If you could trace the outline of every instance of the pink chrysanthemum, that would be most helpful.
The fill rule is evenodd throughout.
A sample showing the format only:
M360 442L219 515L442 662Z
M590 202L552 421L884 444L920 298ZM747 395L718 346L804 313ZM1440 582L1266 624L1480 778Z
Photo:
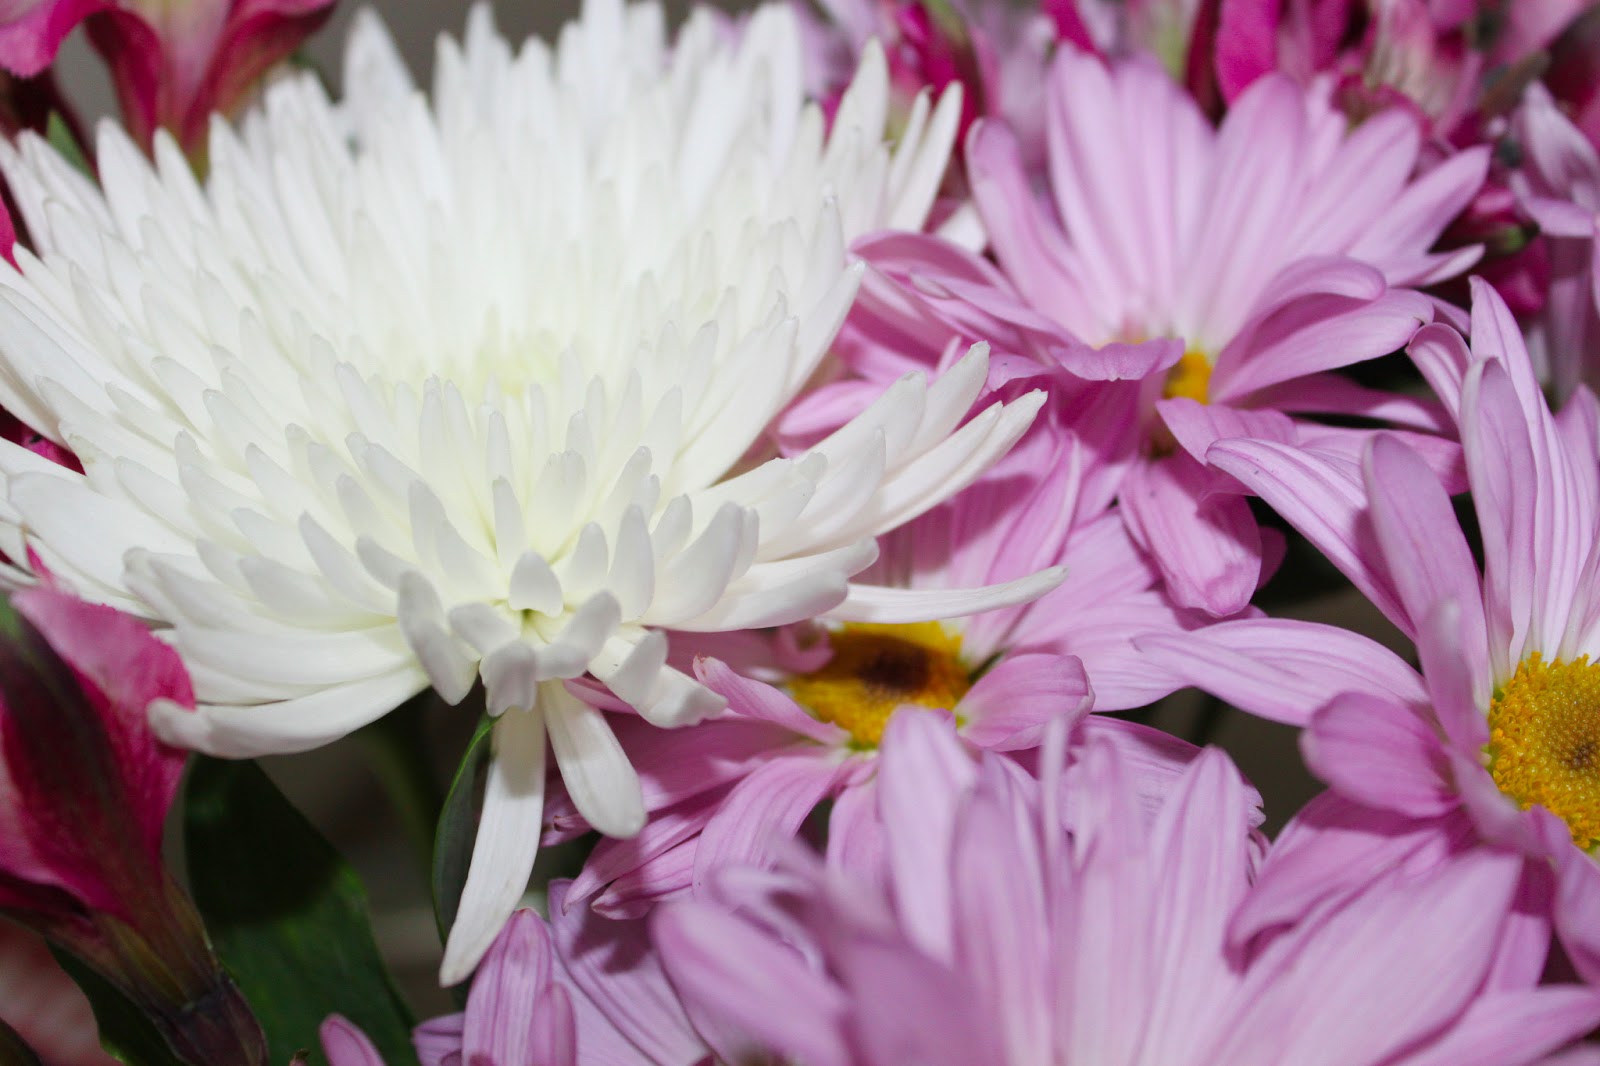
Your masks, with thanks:
M1257 635L1287 650L1278 669L1260 669L1230 623L1175 641L1159 635L1140 642L1166 665L1241 707L1282 715L1282 703L1323 704L1311 717L1303 747L1312 768L1334 788L1301 817L1320 826L1344 828L1342 845L1286 848L1296 853L1253 920L1260 924L1347 890L1392 864L1433 864L1465 846L1527 855L1528 893L1554 892L1546 905L1579 973L1600 978L1600 826L1600 509L1596 402L1586 390L1552 416L1514 320L1492 287L1474 282L1471 349L1447 326L1431 326L1418 334L1409 351L1459 426L1483 544L1482 576L1442 485L1417 455L1392 439L1376 438L1359 466L1342 456L1265 441L1224 441L1210 449L1211 461L1244 481L1308 536L1418 645L1421 679L1374 643L1331 659L1325 628L1290 622L1256 622Z
M874 268L838 351L857 381L881 382L906 363L906 350L937 362L951 336L987 338L997 350L1070 372L1078 389L1120 408L1107 422L1133 431L1107 445L1128 468L1120 493L1129 530L1157 561L1177 602L1227 616L1245 606L1261 578L1264 544L1238 487L1202 468L1205 449L1217 436L1256 435L1359 451L1365 432L1299 421L1303 412L1376 419L1413 430L1441 468L1455 460L1434 407L1358 387L1331 370L1398 350L1434 313L1434 303L1414 290L1457 274L1477 258L1479 248L1431 252L1439 233L1470 199L1486 173L1487 150L1468 150L1416 178L1421 139L1415 119L1401 109L1377 113L1352 131L1324 95L1277 75L1260 78L1240 96L1218 129L1160 69L1143 60L1104 63L1066 49L1056 60L1047 96L1051 203L1040 203L1026 179L1016 140L1002 124L980 123L967 147L974 195L1000 269L936 238L904 235L863 242L857 249ZM808 438L861 405L860 387L843 384L821 392L788 417L790 436Z
M1064 789L1085 797L1063 829L1052 791L1008 772L1003 760L987 756L977 764L936 716L909 714L890 723L897 742L882 774L879 813L895 830L880 858L881 887L796 861L773 875L730 871L709 900L668 904L652 922L661 962L694 1014L752 1031L787 1058L814 1066L1125 1064L1352 1066L1467 1062L1526 1063L1583 1033L1600 1015L1600 994L1584 988L1535 989L1545 945L1528 941L1496 905L1516 888L1519 864L1503 855L1469 853L1421 878L1378 877L1346 907L1317 914L1247 955L1225 948L1228 918L1249 892L1253 861L1246 817L1250 794L1225 755L1211 749L1195 760L1147 827L1117 751L1092 741L1065 774Z

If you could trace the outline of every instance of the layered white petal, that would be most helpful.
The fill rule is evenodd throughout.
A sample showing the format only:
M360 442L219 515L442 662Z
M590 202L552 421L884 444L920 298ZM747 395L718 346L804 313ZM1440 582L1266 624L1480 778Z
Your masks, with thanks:
M714 630L783 624L847 605L850 578L875 558L874 537L956 493L1012 444L1034 414L1036 397L971 414L987 368L980 348L931 385L913 375L807 456L759 463L763 430L811 379L849 308L862 272L845 249L870 229L921 226L942 175L960 113L956 96L918 103L898 145L885 145L889 77L880 51L870 47L830 129L801 93L801 35L788 6L762 8L736 36L701 12L669 41L659 6L592 0L553 47L533 40L514 52L477 8L462 42L441 41L431 95L415 90L376 18L359 17L349 45L346 100L333 102L312 76L282 79L236 127L216 120L203 182L159 136L153 164L111 125L99 133L100 189L36 137L0 147L2 165L37 247L0 279L0 403L82 459L82 476L0 443L0 545L14 563L35 552L64 584L157 622L191 667L201 708L153 712L164 738L219 755L303 750L361 726L430 684L454 703L482 679L497 726L497 777L446 972L465 973L510 905L535 847L540 802L524 779L539 765L513 745L551 743L571 795L596 827L627 834L643 823L637 782L601 717L567 694L560 681L592 673L654 723L678 726L721 710L722 700L667 665L663 628Z

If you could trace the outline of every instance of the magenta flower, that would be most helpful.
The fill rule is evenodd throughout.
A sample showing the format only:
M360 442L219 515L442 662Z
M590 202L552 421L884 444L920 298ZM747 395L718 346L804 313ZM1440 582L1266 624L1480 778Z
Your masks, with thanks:
M0 4L0 66L23 76L40 73L53 62L63 39L85 19L89 38L109 66L128 129L135 139L148 147L156 128L168 128L189 153L201 151L212 112L232 112L270 67L293 52L330 14L333 0L11 0Z
M135 619L44 586L16 592L0 615L0 865L0 909L82 959L148 1013L178 1056L196 1064L216 1061L265 1062L266 1048L253 1018L212 954L198 915L161 860L163 824L179 785L186 755L154 739L145 711L157 699L192 708L192 688L178 655Z
M1152 666L1133 648L1134 635L1201 625L1202 616L1174 608L1160 591L1158 574L1107 503L1108 488L1084 445L1060 424L1061 412L1049 406L1039 422L988 475L950 502L881 539L879 562L862 576L872 587L854 613L830 631L808 626L701 641L696 675L729 702L724 716L669 734L625 715L613 719L617 736L640 774L650 820L637 838L600 841L569 897L612 915L637 915L660 899L688 892L719 865L770 862L820 802L831 799L830 856L848 863L870 822L875 778L886 725L903 705L951 712L964 741L978 748L1021 753L1036 747L1045 725L1058 718L1073 720L1091 708L1125 711L1170 693L1178 679ZM1194 752L1184 743L1128 722L1106 719L1085 727L1141 754L1157 793ZM946 589L997 589L986 602L949 600L951 609L996 608L937 622L906 624L903 605L949 595ZM1064 570L1067 580L1035 600L1014 606L1016 581L1040 572L1053 584ZM561 800L551 810L561 833L582 828L570 804Z
M1600 1016L1600 991L1535 987L1545 946L1525 940L1503 906L1516 890L1520 864L1504 855L1471 852L1417 878L1394 873L1374 880L1344 906L1293 925L1251 953L1234 952L1225 943L1230 917L1249 894L1255 851L1246 816L1252 795L1224 754L1210 749L1192 763L1147 825L1126 764L1116 748L1091 739L1059 780L1064 794L1083 798L1067 813L1057 809L1054 771L1041 787L989 754L976 761L937 715L906 714L893 720L877 804L887 832L877 880L852 879L795 858L778 872L727 871L707 899L666 904L652 923L662 963L693 1013L754 1034L780 1055L814 1066L1133 1064L1320 1064L1527 1063L1584 1033Z
M1347 134L1345 119L1323 98L1278 75L1257 80L1215 130L1181 89L1147 61L1101 62L1066 49L1056 60L1048 95L1052 206L1035 199L1011 134L999 124L981 124L968 145L974 195L1000 269L937 238L901 234L857 245L872 268L839 353L856 378L880 383L911 354L936 362L952 337L982 337L1018 362L1061 367L1077 382L1056 389L1106 427L1104 462L1127 469L1119 494L1129 532L1156 562L1176 603L1226 616L1243 608L1259 583L1268 551L1237 484L1204 467L1205 449L1218 436L1254 435L1358 452L1366 432L1301 422L1303 412L1375 419L1410 430L1440 468L1456 462L1454 445L1433 435L1443 427L1437 407L1357 387L1332 370L1400 348L1434 313L1434 302L1412 290L1456 275L1478 257L1478 247L1430 252L1438 235L1476 192L1485 174L1487 151L1472 148L1413 179L1421 143L1416 121L1400 110L1378 113ZM825 390L789 415L790 435L814 435L861 401L848 382Z
M1211 461L1247 483L1309 537L1417 644L1423 676L1419 679L1376 644L1329 657L1323 628L1290 622L1258 622L1256 636L1285 650L1277 670L1251 662L1247 642L1227 624L1178 639L1158 635L1140 642L1166 665L1246 710L1325 704L1312 715L1303 743L1308 762L1335 792L1301 817L1324 828L1339 826L1347 847L1281 845L1297 855L1265 897L1259 922L1348 890L1395 863L1434 864L1461 848L1506 851L1526 857L1532 892L1554 875L1547 907L1579 973L1600 980L1600 868L1591 856L1600 842L1600 560L1593 547L1600 518L1597 404L1584 389L1556 416L1546 404L1514 319L1490 286L1474 282L1471 349L1448 327L1430 325L1412 342L1411 354L1458 423L1483 541L1484 570L1481 576L1443 486L1417 455L1394 440L1377 437L1359 466L1343 457L1268 441L1224 441L1211 448Z

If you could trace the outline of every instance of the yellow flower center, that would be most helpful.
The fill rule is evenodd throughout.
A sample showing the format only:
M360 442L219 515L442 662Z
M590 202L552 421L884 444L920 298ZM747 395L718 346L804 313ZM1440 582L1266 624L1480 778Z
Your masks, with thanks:
M959 656L961 639L936 622L897 625L849 624L831 635L832 659L820 669L789 681L790 694L820 720L837 725L849 733L856 747L876 748L895 709L906 704L952 710L971 687L971 679Z
M1490 772L1499 790L1524 808L1541 805L1566 821L1576 845L1588 852L1600 843L1600 663L1591 664L1587 655L1570 662L1559 660L1546 664L1537 651L1520 663L1514 675L1494 697L1489 713L1490 740L1486 748Z
M1185 352L1178 362L1169 370L1163 389L1164 398L1189 398L1203 404L1208 402L1209 383L1212 372L1212 364L1205 352L1191 349Z

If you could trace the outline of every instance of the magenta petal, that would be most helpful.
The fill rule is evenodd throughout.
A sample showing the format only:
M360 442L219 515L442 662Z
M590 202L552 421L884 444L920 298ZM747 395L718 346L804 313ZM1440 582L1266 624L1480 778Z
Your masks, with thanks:
M80 22L94 12L109 6L111 0L22 0L21 3L7 5L11 10L4 23L0 23L0 66L21 77L30 77L41 73L53 62L63 41Z
M1358 693L1347 693L1337 696L1315 715L1302 739L1302 749L1310 770L1345 796L1361 804L1422 819L1443 814L1459 805L1448 775L1448 764L1438 737L1413 708Z
M703 904L686 901L661 907L652 919L652 933L665 970L679 992L704 1013L809 1066L849 1066L852 1062L843 1028L849 1005L841 991L806 966L795 953L735 916ZM774 1003L783 1003L784 1010L772 1010Z
M342 1016L332 1015L319 1026L319 1034L324 1051L330 1066L386 1066L377 1049L361 1030Z
M1211 483L1204 468L1186 453L1180 453L1133 466L1124 481L1121 496L1124 517L1131 532L1160 567L1170 596L1176 603L1224 617L1245 608L1260 581L1261 543L1258 528L1244 497L1219 493L1206 495Z
M1221 0L1216 40L1215 71L1219 88L1225 100L1231 102L1250 84L1263 75L1278 68L1277 34L1281 0Z
M985 674L963 698L955 711L966 721L961 730L962 737L978 747L1000 750L1037 747L1046 724L1062 717L1073 723L1089 710L1093 697L1082 663L1076 657L1041 654L1010 655Z

